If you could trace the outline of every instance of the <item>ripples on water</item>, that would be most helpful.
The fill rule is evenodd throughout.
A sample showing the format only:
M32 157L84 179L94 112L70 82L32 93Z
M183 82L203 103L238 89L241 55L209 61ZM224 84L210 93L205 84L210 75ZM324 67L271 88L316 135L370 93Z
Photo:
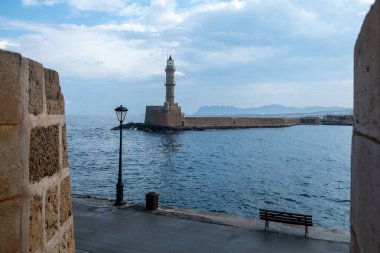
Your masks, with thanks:
M151 133L129 130L123 130L123 167L124 197L127 202L144 203L145 199L144 193L150 191L159 191L161 205L207 210L249 216L258 216L258 208L264 208L312 214L316 225L327 227L335 227L348 230L349 226L350 188L350 155L352 127L342 126L296 126L285 128L264 128L250 129L193 131L173 133ZM119 131L109 130L118 123L114 117L67 116L67 129L73 193L115 199L118 165Z

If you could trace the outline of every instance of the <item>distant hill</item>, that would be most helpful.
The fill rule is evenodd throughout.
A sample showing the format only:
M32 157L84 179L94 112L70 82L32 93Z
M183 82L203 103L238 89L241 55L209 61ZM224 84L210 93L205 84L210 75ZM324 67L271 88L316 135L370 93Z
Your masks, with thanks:
M341 107L335 106L331 107L315 106L301 108L295 107L290 107L279 105L268 105L260 107L245 108L241 108L230 106L204 106L199 108L198 111L193 114L195 116L216 116L239 115L269 115L277 114L275 115L286 114L286 115L293 114L317 114L325 113L340 114L340 112L343 114L352 114L352 108Z

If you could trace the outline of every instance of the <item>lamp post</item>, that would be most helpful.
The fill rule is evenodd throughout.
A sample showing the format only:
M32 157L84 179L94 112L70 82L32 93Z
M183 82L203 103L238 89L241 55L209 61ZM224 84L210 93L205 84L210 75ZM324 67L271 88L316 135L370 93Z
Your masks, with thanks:
M120 138L119 157L119 164L118 181L116 185L116 202L113 204L116 206L120 206L124 204L123 197L123 188L124 186L122 180L122 123L124 120L128 109L121 105L115 109L117 117L120 123Z

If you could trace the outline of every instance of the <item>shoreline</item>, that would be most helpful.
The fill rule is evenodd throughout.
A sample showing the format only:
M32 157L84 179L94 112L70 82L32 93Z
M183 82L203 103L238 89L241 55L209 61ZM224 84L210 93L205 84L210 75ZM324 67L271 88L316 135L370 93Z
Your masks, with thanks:
M75 194L72 194L73 198L72 203L88 205L99 209L100 211L105 208L114 210L119 209L133 210L133 211L150 213L155 215L166 216L175 218L208 223L213 224L231 226L251 230L264 230L264 224L265 222L254 217L241 216L232 214L206 211L207 210L198 210L194 209L159 206L157 210L149 211L145 210L145 206L140 204L127 203L125 206L117 207L113 206L113 200ZM350 232L334 228L326 228L317 226L313 226L309 228L309 233L307 238L312 239L336 242L345 243L350 243ZM290 235L304 237L304 227L300 226L271 222L270 227L266 232Z

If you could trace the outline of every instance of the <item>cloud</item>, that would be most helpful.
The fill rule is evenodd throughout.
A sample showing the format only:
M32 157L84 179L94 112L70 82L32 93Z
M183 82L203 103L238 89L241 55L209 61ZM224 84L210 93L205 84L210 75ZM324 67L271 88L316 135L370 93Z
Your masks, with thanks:
M11 42L12 41L5 40L1 40L0 38L0 49L3 49L14 48L19 46L19 44Z
M207 3L197 6L199 7L194 8L193 13L202 12L213 12L217 11L234 10L240 10L244 8L246 6L247 2L248 1L235 0L234 0L227 2Z
M237 47L230 47L220 48L217 50L203 50L196 52L196 58L201 59L195 64L201 64L201 66L207 65L211 65L215 67L224 67L229 66L235 64L247 64L265 59L271 58L282 53L286 51L286 49L269 47L267 46L259 46Z
M17 40L21 51L28 57L36 59L53 68L60 70L64 75L74 77L86 79L103 78L123 79L127 78L134 79L145 79L160 72L157 66L157 62L151 60L152 56L156 55L158 49L143 40L133 39L126 39L116 33L105 31L96 27L89 27L81 25L59 25L55 26L32 23L27 23L16 21L7 21L5 25L9 28L22 29L27 31L26 35L20 36ZM11 48L17 45L6 41L2 41L1 46Z
M194 97L199 95L199 106L215 102L229 101L238 106L250 106L268 103L312 103L319 104L332 102L335 96L336 104L348 104L352 102L351 89L352 83L344 88L336 84L329 86L329 80L346 80L352 77L352 51L363 17L359 12L366 13L370 1L324 0L313 1L295 0L255 0L237 1L196 0L186 1L163 0L141 1L113 0L23 0L24 8L34 5L43 5L40 9L48 10L53 5L66 6L60 20L65 20L66 24L31 22L32 18L21 20L0 17L0 30L13 35L0 37L0 47L18 51L26 56L43 62L45 66L58 70L62 78L79 80L75 85L86 83L106 86L118 83L134 87L133 94L142 94L147 102L161 100L157 95L164 80L164 67L167 54L172 53L177 66L178 88L182 97L180 102L184 107L195 104ZM205 95L194 93L200 87L205 90ZM80 104L77 100L69 96L74 105ZM134 103L143 103L136 96Z
M118 32L129 31L143 33L149 33L158 32L159 30L157 27L149 25L145 25L137 23L131 23L125 22L127 23L116 24L118 23L111 23L99 25L94 26L94 28L99 30L106 31L111 31Z
M67 4L71 7L78 11L91 11L110 12L116 12L121 9L126 7L126 2L122 0L66 0Z
M359 3L364 4L372 4L376 1L374 0L358 0Z
M29 6L42 5L53 6L59 3L64 2L64 0L22 0L22 4L25 6Z

